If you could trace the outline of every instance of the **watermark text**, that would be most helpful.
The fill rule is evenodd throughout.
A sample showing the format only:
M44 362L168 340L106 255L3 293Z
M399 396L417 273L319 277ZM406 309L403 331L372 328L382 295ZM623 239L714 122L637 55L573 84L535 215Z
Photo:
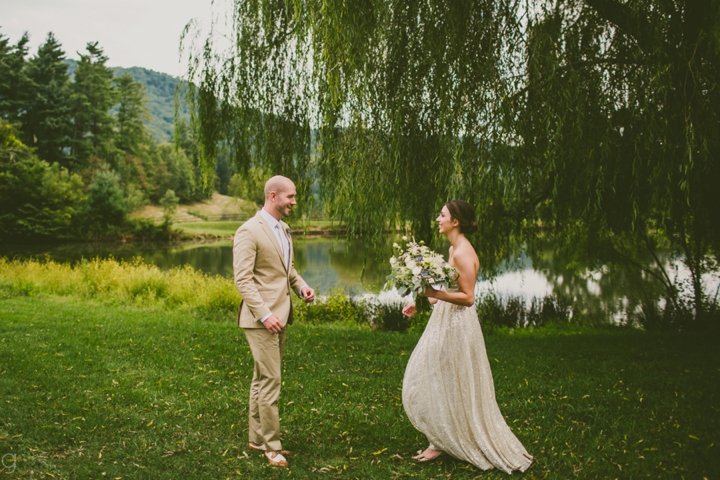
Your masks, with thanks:
M2 465L3 469L6 474L11 474L15 472L16 468L17 461L16 454L4 454L0 460L0 462Z

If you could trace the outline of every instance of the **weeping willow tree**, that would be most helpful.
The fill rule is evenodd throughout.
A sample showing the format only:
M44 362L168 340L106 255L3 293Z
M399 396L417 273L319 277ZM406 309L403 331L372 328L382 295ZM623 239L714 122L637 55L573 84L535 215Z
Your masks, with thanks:
M665 244L678 254L690 270L693 311L701 316L706 300L701 275L717 270L714 255L720 246L720 122L718 1L516 0L354 0L237 0L233 4L231 44L217 44L218 32L212 29L201 42L191 42L188 28L190 96L205 165L211 169L218 144L228 144L240 171L256 166L294 177L305 192L319 178L320 200L331 214L348 222L349 235L376 238L387 225L410 222L417 237L429 240L436 211L450 198L465 198L476 205L482 229L473 241L489 269L507 254L511 240L548 239L570 259L589 264L609 261L635 265L664 283L673 307L683 309L679 285L658 258L657 249ZM642 252L656 259L656 268L645 267L638 259Z

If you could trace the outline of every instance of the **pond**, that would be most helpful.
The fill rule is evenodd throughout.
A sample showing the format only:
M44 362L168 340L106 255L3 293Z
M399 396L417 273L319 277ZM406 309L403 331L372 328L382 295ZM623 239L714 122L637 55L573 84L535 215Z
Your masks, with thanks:
M593 272L578 273L548 254L539 254L533 259L521 252L518 256L505 264L495 278L478 278L477 295L493 294L500 298L519 297L528 305L536 298L555 295L578 311L609 321L621 321L643 300L656 301L662 297L663 286L643 271L603 267ZM129 262L136 258L165 270L188 264L198 270L232 279L232 241L220 241L211 243L191 243L176 245L121 244L80 244L53 246L0 246L0 256L11 258L49 258L56 261L73 263L83 259L111 257ZM296 267L305 280L322 295L338 289L355 294L379 293L389 272L389 263L376 260L372 252L366 253L360 241L347 246L345 240L324 238L312 239L294 238ZM666 254L664 258L671 275L687 279L687 273L680 263L671 262ZM716 295L719 284L718 276L707 276L705 280L706 290L711 299Z

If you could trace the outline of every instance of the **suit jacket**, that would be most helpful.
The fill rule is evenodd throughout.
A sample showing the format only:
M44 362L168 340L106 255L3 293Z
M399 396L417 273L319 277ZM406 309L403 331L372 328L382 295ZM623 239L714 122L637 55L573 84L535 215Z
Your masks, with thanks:
M271 312L278 316L283 325L292 324L292 304L290 294L291 289L300 297L300 289L305 283L294 268L294 253L288 225L281 221L280 226L287 236L290 247L290 265L287 269L281 250L274 232L260 212L237 229L234 239L233 254L234 280L235 284L242 298L238 313L238 326L244 328L264 328L261 319Z

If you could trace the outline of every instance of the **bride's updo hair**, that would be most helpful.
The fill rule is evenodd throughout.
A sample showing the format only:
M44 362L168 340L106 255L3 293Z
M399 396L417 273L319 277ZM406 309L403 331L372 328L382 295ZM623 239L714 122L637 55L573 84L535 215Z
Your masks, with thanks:
M469 203L463 200L453 200L445 204L451 216L451 218L459 222L460 232L464 234L472 234L478 229L474 207Z

